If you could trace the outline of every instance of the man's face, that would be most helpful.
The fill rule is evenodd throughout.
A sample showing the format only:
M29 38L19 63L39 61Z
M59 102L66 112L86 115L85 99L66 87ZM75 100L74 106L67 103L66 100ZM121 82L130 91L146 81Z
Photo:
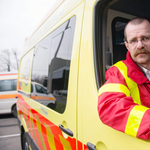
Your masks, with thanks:
M150 69L150 26L149 22L145 20L145 21L137 25L132 25L134 24L129 23L126 29L126 34L127 42L125 42L125 44L130 53L132 59L139 64L144 67L148 69ZM149 68L146 67L149 66Z

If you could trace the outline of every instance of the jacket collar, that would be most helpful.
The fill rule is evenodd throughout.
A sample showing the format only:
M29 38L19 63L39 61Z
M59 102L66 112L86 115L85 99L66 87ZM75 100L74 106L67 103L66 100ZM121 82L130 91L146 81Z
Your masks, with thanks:
M130 52L128 51L126 56L126 60L127 64L126 63L127 67L127 73L128 77L129 77L135 82L138 84L142 84L146 82L150 82L147 78L143 71L141 69L132 59L130 55Z

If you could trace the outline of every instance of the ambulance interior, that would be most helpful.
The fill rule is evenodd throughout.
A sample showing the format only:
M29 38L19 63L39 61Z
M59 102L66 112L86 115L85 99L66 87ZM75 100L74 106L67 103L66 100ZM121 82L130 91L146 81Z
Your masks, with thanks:
M97 57L95 61L96 67L97 68L96 75L99 77L97 81L99 86L100 87L105 81L105 73L107 69L115 63L120 60L124 60L126 57L127 50L124 43L124 28L127 22L131 19L137 16L139 17L143 17L149 19L150 19L150 1L148 0L143 0L145 1L139 0L114 0L107 4L97 4L95 11L95 26L96 26L100 27L98 28L95 27L95 49L95 56ZM100 35L97 34L101 32L102 34ZM97 17L103 19L97 19Z

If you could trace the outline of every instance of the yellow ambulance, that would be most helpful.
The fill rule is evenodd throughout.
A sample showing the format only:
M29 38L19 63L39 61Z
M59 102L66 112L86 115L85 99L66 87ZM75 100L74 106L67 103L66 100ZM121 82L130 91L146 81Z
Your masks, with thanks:
M113 129L105 125L100 121L97 109L98 97L98 89L102 86L105 81L105 73L108 68L116 62L122 59L125 59L127 51L124 44L124 28L128 20L136 16L150 18L150 0L141 1L143 0L57 0L55 4L46 17L33 34L26 42L20 63L18 82L18 90L19 94L17 102L18 119L21 135L22 150L26 150L30 149L35 150L116 150L150 150L150 141L141 140ZM32 82L37 83L43 86L47 93L51 94L56 103L49 107L46 105L42 104L32 97Z

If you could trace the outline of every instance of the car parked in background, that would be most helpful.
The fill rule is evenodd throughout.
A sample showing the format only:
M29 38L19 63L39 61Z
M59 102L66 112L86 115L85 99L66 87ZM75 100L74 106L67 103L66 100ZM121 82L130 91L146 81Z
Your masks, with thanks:
M32 82L31 85L31 98L44 105L50 108L55 109L56 105L56 100L54 96L48 91L47 90L44 86L38 83L34 82Z
M16 92L17 85L17 81L18 73L14 72L16 73L8 72L2 72L4 73L0 73L0 114L8 114L13 113L13 114L16 118L17 114L16 104L17 98L16 100L17 94L17 90Z

